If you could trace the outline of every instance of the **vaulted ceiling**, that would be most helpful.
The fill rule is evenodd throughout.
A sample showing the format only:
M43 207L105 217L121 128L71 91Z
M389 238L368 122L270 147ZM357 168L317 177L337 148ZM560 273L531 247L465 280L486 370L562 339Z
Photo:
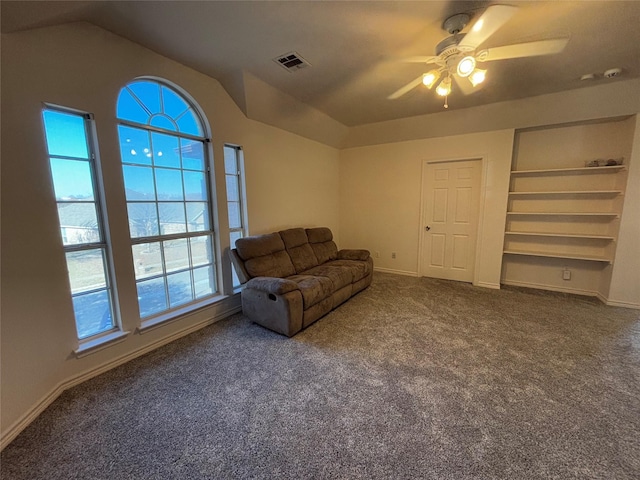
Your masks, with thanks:
M404 57L434 55L435 45L449 34L442 29L443 20L454 14L469 13L476 20L491 2L473 1L125 1L15 2L3 0L1 4L2 33L77 21L87 21L145 46L161 54L218 79L239 103L243 75L247 73L344 124L350 126L444 111L442 99L421 85L395 101L386 99L391 93L429 69L425 64L400 62ZM468 96L454 89L449 98L450 109L458 109L640 77L640 1L520 1L502 2L519 7L518 13L483 44L483 48L568 36L570 42L561 54L490 62L484 87ZM290 73L271 59L291 51L299 52L312 66ZM602 73L610 68L622 68L622 75L614 79L603 78ZM579 80L586 73L596 74L593 80Z

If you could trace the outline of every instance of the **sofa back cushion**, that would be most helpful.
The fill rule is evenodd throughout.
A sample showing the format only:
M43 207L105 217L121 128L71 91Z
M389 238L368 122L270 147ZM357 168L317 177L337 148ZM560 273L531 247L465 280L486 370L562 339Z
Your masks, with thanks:
M278 233L272 233L268 234L241 238L236 241L236 248L238 255L244 263L244 266L247 272L251 277L265 276L283 278L292 275L296 273L294 266L286 250L282 239Z
M319 263L322 264L326 262L337 258L337 247L333 240L333 236L331 230L325 227L320 227L316 228L312 228L306 229L306 232L309 243Z
M317 258L311 246L308 241L307 234L303 228L294 228L279 232L287 251L296 270L297 274L319 265Z

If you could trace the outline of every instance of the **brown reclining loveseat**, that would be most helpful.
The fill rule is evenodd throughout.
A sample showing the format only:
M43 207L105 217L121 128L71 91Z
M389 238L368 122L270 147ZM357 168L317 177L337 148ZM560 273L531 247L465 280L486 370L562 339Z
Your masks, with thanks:
M244 285L241 295L243 312L255 323L290 337L302 330L372 283L373 261L368 250L337 250L330 228L316 228L295 228L263 235L242 238L236 241L236 248L231 250L231 258L239 278Z

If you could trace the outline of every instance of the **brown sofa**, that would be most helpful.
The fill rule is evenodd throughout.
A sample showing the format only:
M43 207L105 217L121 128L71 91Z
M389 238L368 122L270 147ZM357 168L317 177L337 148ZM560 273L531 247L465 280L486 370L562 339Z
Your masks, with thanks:
M373 269L373 261L368 250L337 250L330 228L294 228L278 232L243 238L236 241L236 248L231 250L231 258L239 278L244 285L241 295L243 312L255 323L290 337L302 330L371 284Z

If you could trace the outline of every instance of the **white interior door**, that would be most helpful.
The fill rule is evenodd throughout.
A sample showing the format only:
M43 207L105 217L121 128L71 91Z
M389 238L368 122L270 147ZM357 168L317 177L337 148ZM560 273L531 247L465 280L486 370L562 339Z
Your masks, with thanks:
M423 171L423 222L421 266L421 275L439 278L469 282L473 281L480 195L481 160L475 160L428 163Z

